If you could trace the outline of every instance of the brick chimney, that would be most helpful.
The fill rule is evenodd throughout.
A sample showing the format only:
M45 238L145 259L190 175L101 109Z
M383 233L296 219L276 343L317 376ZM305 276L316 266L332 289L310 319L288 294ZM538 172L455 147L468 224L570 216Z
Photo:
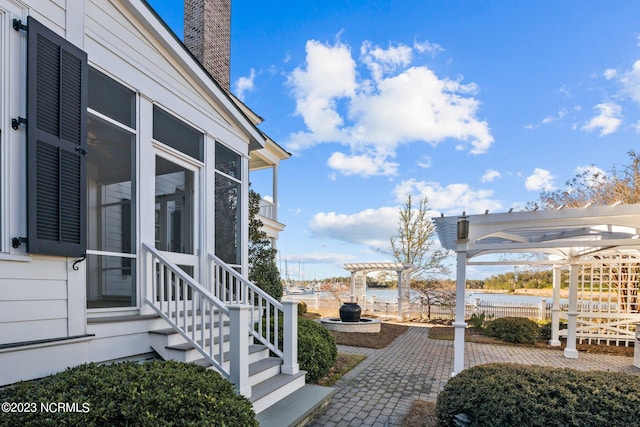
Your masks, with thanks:
M184 42L186 46L225 91L230 91L230 36L231 14L231 0L184 0Z

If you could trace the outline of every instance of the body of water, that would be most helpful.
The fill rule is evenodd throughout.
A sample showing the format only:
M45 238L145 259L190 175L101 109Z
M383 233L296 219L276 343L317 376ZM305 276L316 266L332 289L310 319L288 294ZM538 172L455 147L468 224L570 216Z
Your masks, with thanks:
M552 302L552 297L545 297L526 295L517 295L502 293L487 293L471 290L465 291L465 299L468 304L472 304L476 302L476 298L480 298L480 300L489 303L496 303L500 302L513 303L524 303L535 304L539 303L542 299L546 299L548 302ZM384 289L367 289L367 300L374 296L378 302L397 302L398 294L397 289L390 290ZM416 291L412 291L411 295L412 299L416 299L420 298L420 293ZM321 298L331 298L332 294L323 292L319 294ZM309 298L309 295L304 296Z

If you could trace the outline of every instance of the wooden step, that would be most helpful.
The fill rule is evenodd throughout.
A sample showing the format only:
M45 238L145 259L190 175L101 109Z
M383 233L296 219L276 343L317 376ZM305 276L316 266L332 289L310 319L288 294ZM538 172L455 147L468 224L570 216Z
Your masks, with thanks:
M267 347L261 344L251 344L249 347L249 362L252 363L269 357L269 352ZM206 367L210 367L212 365L204 358L200 358L191 362L189 362L202 366ZM223 352L223 360L226 365L229 360L230 354L229 352ZM217 357L214 358L217 359Z
M252 387L252 394L250 400L256 413L260 413L269 407L297 390L305 385L305 371L300 371L298 374L292 375L279 374L259 383Z

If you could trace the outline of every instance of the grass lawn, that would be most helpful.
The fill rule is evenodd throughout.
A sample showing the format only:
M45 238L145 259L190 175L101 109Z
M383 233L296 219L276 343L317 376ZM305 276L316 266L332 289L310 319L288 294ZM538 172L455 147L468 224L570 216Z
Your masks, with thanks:
M335 362L328 375L318 381L317 385L326 386L331 386L345 374L355 367L361 362L366 359L366 356L339 352Z
M398 337L408 330L409 326L387 323L381 323L381 331L378 333L349 333L329 331L331 335L335 338L337 344L368 348L379 349L386 347ZM328 375L320 380L317 385L330 386L365 359L367 356L339 352L336 360ZM321 316L316 313L307 312L302 317L313 319L317 319Z

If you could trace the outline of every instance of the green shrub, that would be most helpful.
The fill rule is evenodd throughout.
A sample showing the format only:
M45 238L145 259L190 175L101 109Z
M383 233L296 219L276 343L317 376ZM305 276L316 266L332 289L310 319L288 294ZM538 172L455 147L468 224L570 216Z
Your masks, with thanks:
M300 369L307 371L306 381L313 383L319 380L327 374L335 362L337 355L337 348L334 337L321 325L309 319L299 319L298 324L298 357Z
M300 316L307 313L308 309L307 304L303 301L302 301L298 303L297 307L298 311L298 315Z
M314 383L326 376L331 368L334 364L337 356L337 346L334 337L322 326L318 323L312 320L303 318L298 318L298 360L299 368L307 372L306 377L307 382ZM278 335L279 347L282 348L284 337L284 330L282 316L278 324ZM272 334L274 327L273 318L271 322ZM262 325L263 334L265 332L265 321Z
M640 376L618 373L594 371L586 372L576 370L511 364L487 364L467 369L450 379L437 400L436 415L441 426L455 426L454 417L459 414L465 414L472 426L480 427L543 426L605 426L612 427L637 425L640 418Z
M526 318L512 317L505 317L503 318L498 318L488 323L485 329L485 335L497 338L503 341L513 343L519 343L534 344L539 335L538 326L534 321Z
M488 317L484 311L481 314L473 313L468 321L469 327L471 330L479 333L483 332L487 322L489 322L493 317L493 315L488 315Z
M0 426L74 426L78 425L87 426L121 425L142 426L208 425L213 426L258 426L251 404L247 399L235 393L232 384L214 371L199 366L175 362L154 361L147 363L128 362L108 365L85 364L39 380L19 383L0 391L0 402L19 403L31 402L37 405L34 412L4 413L0 416ZM69 405L65 411L51 405L59 402ZM46 411L41 405L51 410Z

